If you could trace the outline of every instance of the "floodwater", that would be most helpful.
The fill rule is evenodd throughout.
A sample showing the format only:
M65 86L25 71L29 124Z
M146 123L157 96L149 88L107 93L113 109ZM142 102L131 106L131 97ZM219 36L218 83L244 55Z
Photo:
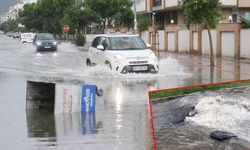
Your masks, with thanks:
M250 76L249 65L246 61L234 66L235 62L231 60L225 61L217 61L217 66L211 70L209 66L209 59L205 57L169 54L162 54L160 58L160 72L157 74L128 74L124 75L119 73L113 72L102 66L90 67L85 66L86 51L80 50L72 44L63 42L58 45L58 52L50 53L39 53L35 52L35 47L31 44L22 44L17 40L1 35L0 38L0 99L1 103L0 108L0 149L13 150L18 149L22 150L49 149L120 149L152 149L152 140L148 108L147 92L150 90L212 82L239 79L245 79ZM26 85L29 80L46 82L65 83L74 85L93 84L104 90L104 96L97 99L95 113L86 115L81 113L57 114L44 110L26 110ZM174 142L170 140L163 143L163 148ZM204 132L199 132L200 136L204 136ZM184 135L183 140L189 140ZM190 145L194 143L184 143ZM207 129L202 127L201 130Z

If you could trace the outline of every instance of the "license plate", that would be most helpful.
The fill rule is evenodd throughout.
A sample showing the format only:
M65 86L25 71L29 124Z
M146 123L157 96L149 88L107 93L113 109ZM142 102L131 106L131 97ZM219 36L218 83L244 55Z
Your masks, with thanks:
M134 66L133 69L133 71L143 71L148 70L148 67L146 66Z
M46 46L43 48L51 48L51 46Z

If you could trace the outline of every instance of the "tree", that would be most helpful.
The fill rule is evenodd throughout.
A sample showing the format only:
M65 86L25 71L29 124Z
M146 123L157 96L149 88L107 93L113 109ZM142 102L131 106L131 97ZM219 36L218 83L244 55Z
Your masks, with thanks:
M30 4L25 4L22 11L19 14L19 15L22 19L22 24L24 24L26 29L34 29L39 31L43 30L42 29L43 16L42 15L41 17L42 11L38 5L34 3Z
M97 18L94 12L88 7L82 7L78 5L73 5L69 7L64 11L64 16L62 20L62 24L66 24L70 26L71 28L71 29L70 33L74 34L77 29L78 32L78 36L80 32L80 31L84 29L86 26L92 22L94 22L98 19Z
M152 23L151 19L150 19L147 17L143 17L139 19L138 22L138 28L140 32L143 31L148 30L148 27L152 25Z
M64 16L62 20L62 24L65 25L69 25L71 29L70 29L69 33L74 34L75 32L75 30L79 30L79 22L80 10L80 6L76 5L72 5L72 6L67 8L64 12Z
M85 0L84 5L84 7L87 7L91 9L96 15L98 19L97 22L102 24L103 31L105 29L106 21L108 24L106 25L110 26L112 21L115 20L117 23L120 22L120 25L125 24L125 23L128 18L132 18L133 15L131 7L132 7L132 3L130 1L126 0ZM127 16L124 16L125 15Z
M18 27L18 23L20 23L20 18L15 19L17 20L10 19L1 24L0 25L0 30L4 31L5 33L11 31L17 32L21 31L21 28Z
M245 19L246 18L244 18L240 16L240 19L239 20L242 26L242 28L250 28L250 21Z
M19 15L23 18L23 24L29 29L34 29L41 32L48 32L56 34L61 34L62 32L62 19L64 16L64 11L69 7L70 7L75 4L75 0L41 0L36 3L28 4L25 5L23 11L21 11Z
M211 33L210 29L215 26L219 21L221 18L221 12L220 14L221 5L220 0L182 0L179 4L180 9L183 10L184 15L187 22L191 24L203 24L207 30L208 31L210 48L210 65L213 66L214 66L214 56L212 40Z

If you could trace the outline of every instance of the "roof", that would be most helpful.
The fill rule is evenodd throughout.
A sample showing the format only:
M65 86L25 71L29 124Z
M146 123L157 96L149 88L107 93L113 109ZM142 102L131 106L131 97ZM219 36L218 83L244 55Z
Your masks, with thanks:
M124 36L122 37L127 36L140 36L138 34L128 33L107 33L105 34L100 34L96 35L96 37L99 36L112 37L121 37Z

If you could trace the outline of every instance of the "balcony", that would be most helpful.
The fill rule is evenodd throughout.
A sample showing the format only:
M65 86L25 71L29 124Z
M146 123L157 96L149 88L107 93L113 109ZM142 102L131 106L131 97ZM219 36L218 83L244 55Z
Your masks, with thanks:
M237 0L220 0L220 2L221 2L223 6L237 6Z
M238 6L241 7L250 7L250 1L248 0L238 0Z
M165 2L165 6L166 8L173 7L177 7L180 0L166 0Z

